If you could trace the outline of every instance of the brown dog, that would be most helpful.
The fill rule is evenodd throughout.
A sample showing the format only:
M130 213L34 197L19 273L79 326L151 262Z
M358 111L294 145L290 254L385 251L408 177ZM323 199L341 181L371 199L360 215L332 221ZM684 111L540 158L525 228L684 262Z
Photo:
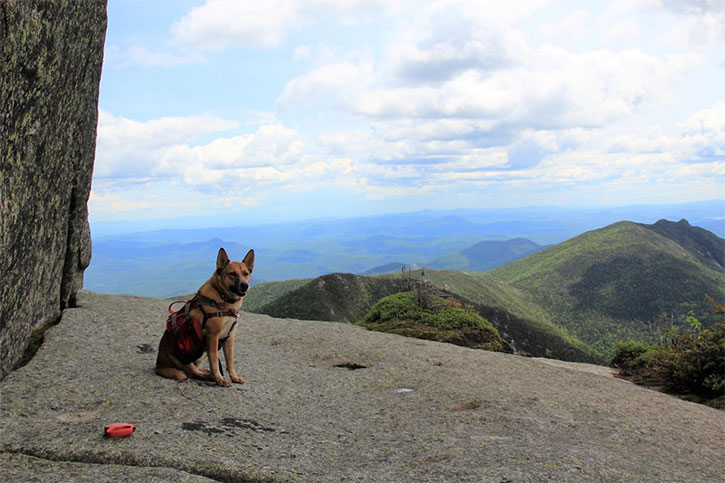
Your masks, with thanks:
M185 381L189 377L214 380L218 386L228 387L232 384L222 376L218 349L223 348L228 374L233 383L245 383L237 374L234 367L234 336L238 314L243 304L243 298L249 287L250 276L254 267L254 251L250 250L241 262L230 261L224 249L220 248L217 258L216 269L210 279L201 286L192 300L187 302L183 309L179 310L176 317L170 316L167 322L167 328L160 341L156 365L156 373L164 377ZM189 352L180 352L179 345L181 334L195 325L197 335L197 347ZM209 370L200 370L204 352L208 354Z

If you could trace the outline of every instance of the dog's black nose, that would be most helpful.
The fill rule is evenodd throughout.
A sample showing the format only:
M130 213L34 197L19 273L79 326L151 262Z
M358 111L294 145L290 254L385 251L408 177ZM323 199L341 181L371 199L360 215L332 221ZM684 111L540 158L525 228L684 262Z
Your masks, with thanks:
M240 296L244 296L249 288L249 284L243 281L240 281L239 284L231 288L233 292Z

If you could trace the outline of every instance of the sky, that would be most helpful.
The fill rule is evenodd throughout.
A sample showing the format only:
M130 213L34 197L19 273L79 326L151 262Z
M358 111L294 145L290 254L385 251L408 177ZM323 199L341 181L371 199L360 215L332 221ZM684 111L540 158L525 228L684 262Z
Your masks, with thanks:
M109 0L107 34L100 93L96 156L89 208L91 221L149 220L188 217L245 224L435 209L564 206L599 207L722 199L725 170L725 0L615 0L611 1L483 0Z

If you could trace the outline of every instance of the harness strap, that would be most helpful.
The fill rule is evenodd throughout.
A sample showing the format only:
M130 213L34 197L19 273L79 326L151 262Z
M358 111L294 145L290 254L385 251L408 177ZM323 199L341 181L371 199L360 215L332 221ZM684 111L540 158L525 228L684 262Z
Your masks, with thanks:
M186 322L189 318L189 313L191 309L193 304L193 300L191 301L176 301L172 303L169 307L170 316L169 316L167 325L169 329L171 329L172 333L176 334L180 328L182 324ZM173 311L172 308L173 304L184 302L185 304L183 308L177 311ZM178 321L179 317L183 317L181 322Z
M205 327L206 322L209 318L220 317L226 317L231 316L238 320L239 315L238 311L234 309L224 309L224 303L220 304L213 300L197 294L196 293L191 302L195 302L199 305L213 306L221 311L208 313L201 309L203 316L202 327ZM236 319L234 323L236 324Z
M230 337L228 334L226 337L222 338L219 339L219 343L218 348L221 349ZM232 325L229 330L229 334L233 330L235 325L236 325L237 321L235 319L235 321Z

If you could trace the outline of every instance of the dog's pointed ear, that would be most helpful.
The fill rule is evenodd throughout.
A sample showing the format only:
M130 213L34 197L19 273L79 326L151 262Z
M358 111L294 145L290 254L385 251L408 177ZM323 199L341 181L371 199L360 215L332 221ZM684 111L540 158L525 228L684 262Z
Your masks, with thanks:
M221 248L220 248L218 253L216 265L217 267L217 272L221 272L226 266L229 262L230 261L228 256L226 252L223 247Z
M254 267L255 255L255 254L253 249L246 254L242 262L246 265L250 272L252 272Z

